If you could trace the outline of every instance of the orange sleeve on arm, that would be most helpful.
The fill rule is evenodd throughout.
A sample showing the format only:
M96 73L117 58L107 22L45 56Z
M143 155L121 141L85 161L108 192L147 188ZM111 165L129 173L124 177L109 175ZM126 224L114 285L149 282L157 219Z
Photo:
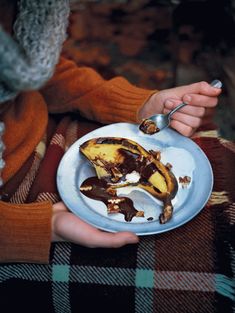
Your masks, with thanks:
M54 76L41 91L49 107L50 112L59 113L71 111L79 111L84 116L89 119L105 123L127 121L136 122L139 110L148 99L157 90L148 90L131 85L124 77L118 77L108 80L104 80L97 72L90 68L86 67L78 67L74 62L61 58L60 62L58 65Z
M49 259L49 254L51 242L51 228L52 208L52 204L48 201L29 204L13 204L0 201L0 262L19 262L42 263L48 263Z

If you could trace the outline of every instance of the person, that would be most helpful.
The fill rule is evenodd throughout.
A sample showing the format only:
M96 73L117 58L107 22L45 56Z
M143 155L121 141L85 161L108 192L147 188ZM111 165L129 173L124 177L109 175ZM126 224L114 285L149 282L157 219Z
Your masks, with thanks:
M204 81L160 91L143 89L135 86L122 77L116 77L109 80L103 79L97 72L90 68L77 66L74 62L67 60L61 56L62 45L65 39L69 13L69 1L65 0L21 0L17 6L15 1L0 0L1 10L0 19L4 28L0 28L0 100L1 106L0 119L6 129L2 135L5 148L2 154L2 180L0 210L0 262L27 262L48 263L50 247L52 241L68 241L88 247L120 247L127 244L137 244L139 239L134 233L128 232L109 233L99 230L83 221L68 210L59 197L55 185L56 170L65 150L78 138L77 133L81 135L83 126L90 125L84 132L92 128L92 124L80 122L82 116L88 120L104 124L118 122L127 122L137 123L151 115L158 113L166 113L183 101L189 104L173 115L171 127L184 136L191 136L202 123L211 119L213 110L216 106L221 89L212 87Z

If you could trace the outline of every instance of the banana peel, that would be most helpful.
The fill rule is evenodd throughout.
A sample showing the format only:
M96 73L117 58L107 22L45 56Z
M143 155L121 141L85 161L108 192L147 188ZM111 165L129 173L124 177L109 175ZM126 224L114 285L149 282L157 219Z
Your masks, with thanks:
M155 197L163 202L163 210L159 217L160 223L166 223L172 216L173 212L173 208L171 200L175 197L178 189L177 181L170 168L166 166L152 153L146 150L138 143L130 139L118 137L99 137L84 142L80 147L80 152L91 162L95 169L98 178L106 182L108 187L115 189L127 186L136 186L145 190Z

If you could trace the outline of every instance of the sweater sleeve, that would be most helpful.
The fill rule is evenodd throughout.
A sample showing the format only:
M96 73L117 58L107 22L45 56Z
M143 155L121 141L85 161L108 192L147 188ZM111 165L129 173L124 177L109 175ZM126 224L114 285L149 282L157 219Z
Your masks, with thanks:
M51 240L51 229L52 207L51 202L47 201L43 202L28 204L13 204L0 201L0 262L19 262L42 263L48 263Z
M90 68L86 67L78 67L74 62L61 58L53 77L41 91L49 107L49 111L53 113L59 113L71 111L79 111L80 114L91 120L94 120L103 123L122 122L126 121L133 122L138 122L138 113L142 106L156 90L148 90L141 88L135 86L122 77L116 77L109 80L103 79L97 72Z

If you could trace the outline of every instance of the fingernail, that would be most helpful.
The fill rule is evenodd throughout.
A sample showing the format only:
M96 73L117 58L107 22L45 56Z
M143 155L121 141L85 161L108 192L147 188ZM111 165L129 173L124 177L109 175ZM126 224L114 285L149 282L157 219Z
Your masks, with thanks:
M184 102L188 104L190 103L192 98L190 97L192 96L186 95L185 95L183 99Z

